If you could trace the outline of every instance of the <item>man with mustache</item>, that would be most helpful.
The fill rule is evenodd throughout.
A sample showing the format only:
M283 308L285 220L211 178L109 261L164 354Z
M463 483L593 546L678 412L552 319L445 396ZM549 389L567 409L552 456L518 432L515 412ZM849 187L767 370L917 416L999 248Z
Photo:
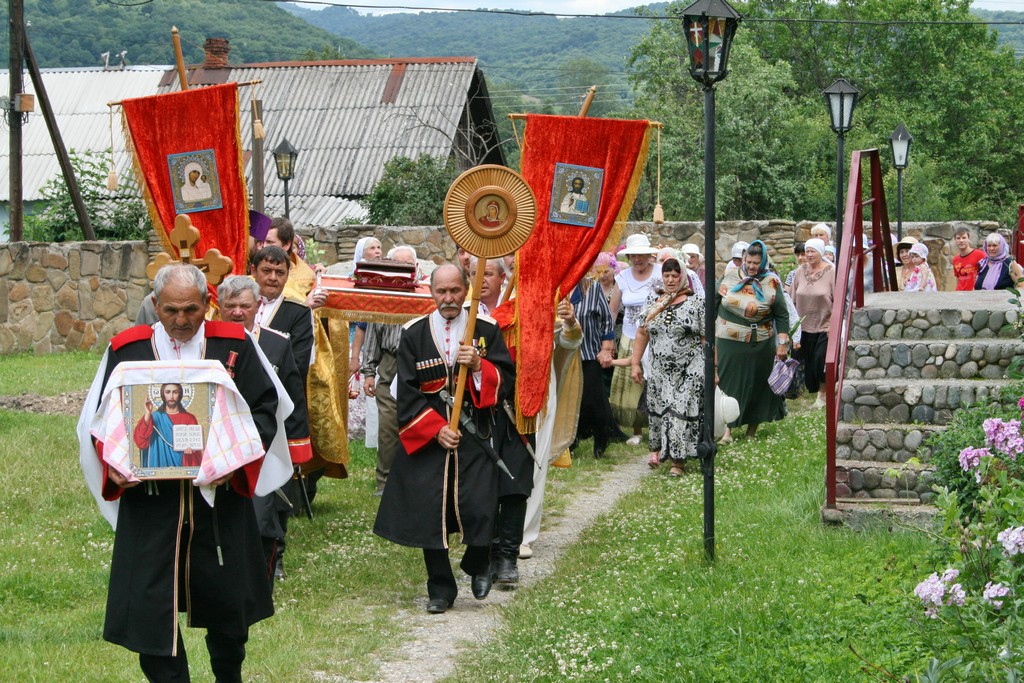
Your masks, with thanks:
M458 532L467 548L459 566L472 577L472 593L477 600L485 599L491 589L490 553L498 491L498 469L479 442L471 435L449 428L450 410L440 392L455 396L460 364L469 370L462 411L475 425L478 435L489 439L495 410L507 396L514 380L514 367L497 325L487 317L477 317L472 344L462 344L469 317L463 307L470 282L464 269L448 263L432 271L430 287L437 311L408 323L402 331L398 352L398 385L397 408L400 444L385 487L374 528L376 534L401 545L422 548L427 571L428 613L443 613L453 606L458 590L448 557L449 535Z

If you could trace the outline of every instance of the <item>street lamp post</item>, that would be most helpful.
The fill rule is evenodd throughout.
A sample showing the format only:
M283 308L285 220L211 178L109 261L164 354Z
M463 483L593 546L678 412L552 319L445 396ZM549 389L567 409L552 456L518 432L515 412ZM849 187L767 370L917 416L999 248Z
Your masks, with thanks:
M715 256L715 120L714 84L726 77L729 57L735 32L741 17L725 0L698 0L683 10L683 24L688 50L690 75L701 84L704 92L705 140L705 245L706 265L705 282L711 284L715 282L717 260ZM714 437L715 351L714 341L716 312L712 303L713 297L709 296L705 303L705 351L704 418L700 443L697 447L703 475L704 497L704 547L706 557L712 561L715 556L714 501L714 463L717 447Z
M903 172L909 164L909 152L913 137L902 122L891 135L889 140L893 159L893 164L897 170L897 223L898 239L902 241L902 213L903 191Z
M289 203L288 182L294 178L295 168L298 152L284 137L281 143L274 149L273 154L275 161L277 176L284 184L285 218L290 218L289 211Z
M836 222L836 252L838 256L842 237L843 227L844 193L843 186L844 164L844 134L852 128L852 117L859 91L845 79L839 78L823 91L829 108L830 122L831 127L838 137L837 160Z

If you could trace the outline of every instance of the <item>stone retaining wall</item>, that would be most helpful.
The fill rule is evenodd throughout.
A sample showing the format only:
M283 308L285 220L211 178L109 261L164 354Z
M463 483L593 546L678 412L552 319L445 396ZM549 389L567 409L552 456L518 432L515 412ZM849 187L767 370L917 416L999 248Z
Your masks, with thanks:
M0 243L0 354L28 351L44 353L78 349L102 349L113 335L130 326L149 287L144 268L160 249L159 241L153 235L148 242ZM323 253L322 262L330 264L351 259L356 240L365 235L379 236L386 249L401 243L415 247L420 257L438 263L455 258L455 246L442 227L428 226L403 227L354 225L311 230L299 228L299 233L316 241ZM780 261L791 257L794 242L808 239L812 221L767 220L763 221L724 221L716 223L716 257L720 274L734 242L764 239L771 255ZM993 222L951 223L905 224L905 233L921 235L932 250L931 260L939 275L949 272L948 249L941 244L951 239L955 227L964 224L983 235L999 226ZM691 241L703 248L703 222L675 222L658 225L648 222L628 223L623 236L641 232L650 236L652 243L675 246ZM874 323L864 326L862 339L876 339ZM910 329L895 336L913 338L914 321L907 323ZM988 327L998 333L999 319L995 316ZM894 334L892 326L885 334Z
M905 465L898 469L887 467L883 464L868 462L847 461L837 466L836 479L836 494L838 498L885 499L883 500L902 499L928 504L933 502L937 494L931 489L936 477L934 471L929 465L911 466Z

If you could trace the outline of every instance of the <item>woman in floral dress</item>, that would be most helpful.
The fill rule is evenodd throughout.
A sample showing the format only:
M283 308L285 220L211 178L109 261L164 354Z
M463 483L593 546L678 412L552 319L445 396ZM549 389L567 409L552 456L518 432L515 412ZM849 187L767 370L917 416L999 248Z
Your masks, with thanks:
M631 364L631 377L636 384L644 381L644 370L640 359L649 347L651 367L647 379L647 403L652 467L667 460L672 460L671 476L681 476L685 459L697 457L696 448L700 436L704 396L704 360L703 327L705 303L703 295L694 293L685 269L674 257L663 262L661 272L664 291L651 293L641 314L635 339Z

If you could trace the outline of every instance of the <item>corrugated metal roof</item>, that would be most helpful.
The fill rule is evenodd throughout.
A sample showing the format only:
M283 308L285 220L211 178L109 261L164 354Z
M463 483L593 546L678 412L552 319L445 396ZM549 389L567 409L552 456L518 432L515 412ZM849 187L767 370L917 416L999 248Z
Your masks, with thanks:
M101 67L66 69L43 69L42 78L66 148L78 152L103 152L111 148L110 120L108 102L154 94L169 66L131 66L118 70L105 70ZM23 127L23 196L25 201L40 200L43 185L61 174L59 165L37 96L35 111L29 114L28 121ZM130 163L121 131L119 112L115 109L113 147L116 167L122 178L129 171ZM8 146L3 144L0 148L0 201L9 202L10 155ZM0 70L0 92L9 92L9 70ZM26 92L37 94L27 71L24 78Z
M240 89L243 149L252 150L249 98L254 94L263 106L265 204L270 214L283 213L283 184L276 175L271 151L286 137L299 152L295 179L289 183L290 214L297 225L323 227L366 218L366 209L350 198L367 196L382 175L385 163L396 156L449 156L461 121L474 89L474 78L481 78L475 57L297 62L233 66L227 70L190 69L190 83L262 80L254 89ZM100 68L44 70L43 76L66 146L77 151L103 151L111 147L107 102L179 90L177 78L165 78L172 66L155 66L106 71ZM41 187L60 172L44 121L37 110L24 128L24 200L39 200ZM116 167L123 177L131 165L122 138L119 110L115 110L113 148ZM0 151L0 201L9 201L9 161L6 148ZM0 93L7 89L7 71L0 71ZM252 183L251 159L247 153L246 178Z
M289 185L290 195L367 196L382 175L384 164L395 156L448 155L468 101L477 66L475 58L428 59L283 63L232 67L226 80L240 82L262 80L255 88L255 97L262 101L262 120L266 133L265 193L269 196L283 194L283 185L274 172L271 151L285 137L299 152L296 177ZM405 72L393 103L381 101L392 75L403 68ZM243 146L251 150L250 108L243 108ZM177 80L161 88L160 92L178 91ZM244 102L251 94L243 88ZM223 74L217 73L218 81L224 81ZM251 180L251 167L245 171Z

